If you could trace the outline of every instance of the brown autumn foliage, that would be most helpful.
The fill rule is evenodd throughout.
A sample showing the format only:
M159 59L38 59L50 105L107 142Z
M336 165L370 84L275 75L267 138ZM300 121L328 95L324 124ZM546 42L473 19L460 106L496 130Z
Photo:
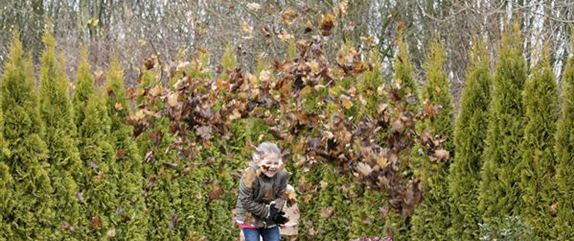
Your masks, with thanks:
M334 165L341 173L353 174L355 180L373 189L382 191L389 196L389 205L406 216L412 214L415 206L421 201L423 190L419 180L412 174L411 156L413 146L418 142L428 149L422 152L438 161L445 159L445 151L439 148L442 140L435 140L429 132L418 133L415 127L417 122L425 118L432 118L441 107L435 106L426 106L419 112L413 113L407 107L413 104L406 96L402 96L400 80L385 83L380 86L371 86L363 93L358 93L354 87L340 94L333 90L337 84L345 79L357 79L367 71L375 71L375 63L364 62L365 56L352 48L348 51L340 51L336 61L331 61L323 54L326 38L317 35L296 41L297 53L293 58L273 61L272 70L264 70L257 76L238 68L225 70L225 79L219 75L213 78L197 78L184 71L183 77L177 80L172 88L159 88L138 94L148 99L128 119L138 132L163 115L171 119L170 132L173 136L174 148L179 151L180 157L192 160L200 153L200 146L209 146L214 138L229 140L231 123L237 119L256 118L263 120L269 127L270 133L278 140L288 143L289 152L305 157L296 161L308 166L323 163ZM328 95L317 98L320 103L332 106L328 111L319 113L307 110L302 103L312 90L327 90ZM349 111L353 106L362 104L365 97L377 97L378 103L373 115L359 114ZM327 36L332 26L332 15L325 15L319 25L322 35ZM289 19L292 14L285 10L282 17ZM219 192L215 190L210 195L210 199L218 196ZM304 135L313 130L320 135ZM161 103L162 108L157 109L157 103Z

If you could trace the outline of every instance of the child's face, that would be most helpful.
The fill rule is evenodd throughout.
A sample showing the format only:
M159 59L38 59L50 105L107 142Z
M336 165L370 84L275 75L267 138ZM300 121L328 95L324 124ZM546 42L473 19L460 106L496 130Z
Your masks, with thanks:
M264 159L260 160L258 164L264 174L269 177L273 177L278 171L280 167L282 162L279 156L277 155L273 155L273 154L265 157Z

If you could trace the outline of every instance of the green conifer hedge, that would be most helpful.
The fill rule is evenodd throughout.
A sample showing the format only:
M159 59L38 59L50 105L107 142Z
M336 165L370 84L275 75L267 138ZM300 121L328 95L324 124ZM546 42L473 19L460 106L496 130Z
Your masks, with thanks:
M479 228L478 223L482 220L478 208L478 194L480 179L480 168L482 164L482 157L485 146L486 133L488 122L488 105L490 98L491 77L489 73L489 60L483 44L476 44L473 48L470 67L467 73L467 77L460 101L460 112L457 119L454 131L454 144L455 152L449 175L449 201L451 209L451 226L449 230L449 240L477 240L479 236Z

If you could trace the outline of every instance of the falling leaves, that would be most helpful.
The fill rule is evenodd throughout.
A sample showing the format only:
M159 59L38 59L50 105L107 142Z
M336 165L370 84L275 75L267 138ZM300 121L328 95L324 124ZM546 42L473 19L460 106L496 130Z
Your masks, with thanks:
M258 11L261 7L261 5L257 3L249 3L246 5L249 10L254 11Z
M333 207L328 207L326 208L322 208L320 212L321 217L325 218L329 218L333 215L335 211Z
M243 30L246 34L251 35L253 32L253 27L248 24L248 23L244 21L240 23L242 24L241 25Z
M74 229L73 228L69 223L65 221L61 221L61 225L60 226L61 230L65 231L69 231Z
M322 31L322 35L325 36L327 36L331 35L331 31L334 25L334 16L330 14L325 14L327 15L324 15L320 23L320 27Z
M278 36L279 39L286 42L289 40L294 38L294 36L293 35L288 33L284 28Z
M443 149L437 149L439 150L435 150L435 151L431 156L431 160L436 161L444 161L448 159L449 157L449 152Z
M282 20L289 25L293 24L297 17L298 19L299 15L299 14L294 11L289 7L290 8L285 9L282 14Z
M197 127L196 134L204 140L207 140L211 138L212 129L211 126L202 126L198 128Z
M108 229L108 231L106 233L107 236L110 237L114 237L116 236L116 232L115 229L111 228L112 229Z
M156 176L152 176L148 178L146 182L146 187L149 188L155 187L157 185L158 181Z
M209 200L210 202L220 198L222 195L223 197L224 192L223 188L220 185L216 184L212 184L210 188L210 190L208 194Z
M365 176L367 176L371 174L372 172L372 167L367 164L363 162L359 162L356 168L359 173Z
M90 225L89 223L90 228L95 229L101 229L103 227L103 223L100 217L96 216L95 216L90 219Z
M242 68L222 69L212 72L197 60L192 59L185 69L198 70L199 75L181 77L172 88L158 86L144 89L137 97L145 100L128 118L128 123L134 126L134 135L138 135L164 116L170 119L169 133L148 132L153 143L158 146L169 135L174 140L173 147L184 158L197 156L200 148L212 148L215 142L231 140L235 141L233 128L244 120L259 120L267 125L265 134L258 133L244 145L249 146L252 141L260 141L269 136L283 143L290 143L290 155L298 157L297 164L306 173L315 165L327 164L333 166L342 175L351 174L356 181L370 189L380 191L389 196L389 208L394 208L404 215L409 215L422 198L422 190L419 186L419 180L408 169L412 162L409 155L415 145L421 146L422 152L435 162L448 161L449 153L441 148L443 140L439 140L426 130L421 133L414 127L421 121L434 118L442 108L425 101L418 112L413 112L408 107L416 102L411 89L404 86L401 79L395 79L391 82L368 82L367 74L372 72L376 66L363 50L346 45L332 58L327 58L323 48L333 45L327 42L335 29L335 20L342 22L348 11L348 1L338 1L333 13L322 15L321 21L305 20L304 29L297 29L295 23L302 16L292 8L283 9L281 19L285 25L274 28L264 25L254 28L249 20L237 23L240 31L248 35L261 34L268 41L277 38L293 47L290 59L273 59L272 64L258 66L256 72L246 72ZM298 188L304 203L311 202L319 185L321 189L329 188L329 183L313 183L300 180ZM160 159L162 172L168 169L181 170L182 175L192 175L197 164L185 164L180 167L178 162L168 162ZM206 182L210 201L220 199L224 194L224 188L215 182ZM260 170L245 169L240 180L248 188L252 186ZM144 156L144 162L151 163L156 161L155 153L149 149ZM154 188L159 180L154 176L148 176L146 182L146 188ZM249 11L261 11L261 4L248 2L246 6ZM370 46L374 40L371 36L361 36L361 40ZM320 214L324 217L330 217L334 211L326 207ZM203 160L206 165L217 163L213 157ZM307 34L317 31L321 34Z

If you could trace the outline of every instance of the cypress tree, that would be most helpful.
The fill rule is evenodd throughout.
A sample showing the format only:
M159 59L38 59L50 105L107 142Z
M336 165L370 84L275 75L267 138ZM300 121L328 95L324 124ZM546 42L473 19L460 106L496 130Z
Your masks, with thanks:
M238 184L232 180L230 174L232 170L238 170L233 168L233 163L229 163L224 153L221 153L219 148L224 148L219 142L218 145L214 145L204 151L204 161L211 157L216 162L212 164L208 164L208 174L209 178L205 180L209 182L204 190L204 194L208 194L208 198L207 207L209 214L207 221L208 228L205 229L207 234L207 240L233 240L239 237L238 229L229 227L230 222L233 222L234 217L230 210L234 209L237 200L235 195L230 191L234 188L238 188ZM218 194L220 189L222 193Z
M102 93L96 92L94 96L89 99L86 105L84 122L80 128L80 149L83 160L87 161L89 172L87 172L88 179L85 197L87 202L88 214L90 221L90 227L94 230L93 234L99 237L106 235L111 237L115 236L117 219L115 214L121 214L118 198L117 176L118 176L115 160L115 153L112 146L109 141L110 129L110 120L108 116L104 99Z
M525 111L526 122L522 144L522 162L519 168L521 175L520 188L522 192L522 216L533 228L534 235L541 240L551 240L553 215L550 207L556 196L556 190L554 186L555 160L553 152L556 119L558 119L558 104L557 100L558 94L557 87L552 69L549 60L548 45L540 63L534 67L532 75L525 84L522 99Z
M100 239L115 237L118 233L117 227L118 219L117 214L123 213L118 202L117 178L118 176L113 147L110 143L110 134L111 122L107 109L105 97L101 90L96 91L93 82L93 77L89 70L89 64L84 54L79 64L76 91L74 97L74 104L78 107L76 112L82 114L81 122L78 127L79 133L79 148L80 156L83 162L85 177L83 181L84 185L83 192L78 196L84 203L83 211L88 221L88 234L91 238Z
M321 240L349 240L349 224L348 219L350 210L349 207L348 200L344 200L349 188L346 176L335 173L334 167L328 164L323 164L321 187L319 194L318 205L320 217L317 221L318 230L317 238Z
M12 233L11 226L9 222L9 216L14 206L13 200L14 184L9 168L4 162L0 162L0 233L3 233L0 236L0 240L4 241L9 240L8 237L10 237Z
M130 111L125 92L123 80L123 73L116 55L111 58L110 68L107 72L107 94L108 92L107 105L108 115L111 120L110 126L111 144L115 152L117 169L121 172L118 177L118 201L119 205L118 214L122 217L117 234L117 239L124 240L146 240L145 236L147 232L147 218L144 214L145 204L142 194L144 181L142 173L142 159L138 152L137 146L132 137L133 127L125 123Z
M94 79L88 59L88 52L85 47L81 52L81 56L80 61L78 65L76 77L75 89L73 99L73 105L75 112L75 123L78 128L81 126L85 118L85 111L88 100L95 92L94 87Z
M488 56L482 44L474 45L470 65L460 102L460 112L454 130L454 147L456 151L449 175L449 200L451 207L451 226L448 231L450 240L477 240L479 236L479 230L480 214L477 209L478 203L478 195L480 175L481 159L485 146L486 131L488 123L488 114L487 110L490 96L490 86L491 78L489 72L489 65Z
M402 91L401 96L405 97L410 105L409 110L414 111L420 106L420 99L418 91L418 84L414 76L414 69L408 53L408 47L402 36L402 30L399 35L398 53L394 59L395 71L395 81L399 81Z
M7 236L12 233L11 229L11 225L9 221L8 215L12 212L14 205L12 196L14 192L14 184L12 176L11 176L9 167L4 163L5 158L10 155L9 154L4 141L2 129L0 129L0 233L5 234L0 236L0 240L5 241L7 240ZM2 127L3 119L1 111L0 114L0 128L4 128Z
M384 221L381 214L381 208L385 203L385 197L383 193L368 187L361 187L360 184L351 183L351 190L348 198L352 200L349 205L352 218L352 222L349 232L349 238L372 237L382 235L383 231ZM354 117L358 120L361 115L365 114L370 117L375 117L377 107L380 102L380 95L371 93L377 93L377 89L383 84L384 80L380 72L381 66L381 62L377 51L372 51L365 63L373 66L372 70L365 71L362 78L358 77L356 83L357 89L365 100L366 105L360 104L356 104L359 108L359 114Z
M208 163L207 158L214 158L210 155L206 157L200 153L204 145L199 145L199 148L190 147L190 152L197 157L182 163L183 167L178 176L167 184L170 191L178 188L180 197L178 206L181 214L178 218L179 223L178 227L179 231L182 235L182 240L187 241L200 240L198 241L210 240L208 232L210 227L207 221L209 220L208 199L209 186L205 185L205 181L213 177L210 166L206 165ZM199 55L197 59L193 59L191 67L187 72L192 78L209 79L210 72L204 71L205 66L209 63L209 54L204 53ZM238 147L239 143L238 144L227 144ZM235 137L237 135L231 134Z
M18 34L14 34L10 50L10 59L5 63L4 73L0 87L0 111L3 115L3 121L0 126L9 155L3 157L2 162L5 166L2 171L10 170L10 175L5 174L3 178L4 185L11 185L10 176L13 182L13 190L8 189L11 193L11 199L8 206L2 208L4 229L9 232L0 234L3 239L10 240L55 240L58 236L59 223L54 223L55 215L53 207L52 195L54 191L48 175L47 150L46 143L41 139L44 129L40 116L37 94L34 90L34 78L31 57L25 58L23 54L23 50Z
M55 190L54 199L57 208L55 220L60 222L63 233L61 238L68 240L80 239L83 231L80 204L75 196L80 190L75 180L82 177L80 157L75 139L76 135L72 106L68 93L68 81L65 73L63 55L58 60L55 56L55 39L47 29L43 39L45 47L42 57L42 65L40 71L40 111L42 120L46 127L44 138L48 148L48 161L50 165L49 173Z
M425 186L425 194L424 199L420 205L416 208L412 219L411 234L412 240L446 240L446 230L450 225L450 212L448 203L443 200L448 200L448 185L447 181L448 171L452 158L439 162L433 161L425 157L421 158L423 173L423 183ZM443 143L443 147L452 154L452 136L454 119L452 98L450 92L450 84L443 67L444 61L444 50L438 41L434 41L432 45L425 64L427 79L422 93L428 105L438 105L443 108L430 119L426 120L423 124L424 128L429 130L432 134L447 141Z
M399 40L398 53L395 58L394 62L395 68L394 84L401 85L399 96L401 97L400 103L406 106L406 110L413 113L417 112L420 107L420 98L418 92L418 85L416 80L414 77L414 70L408 53L407 46L404 40L401 32L399 35ZM410 217L405 218L394 210L390 210L384 225L385 235L390 236L397 240L403 240L407 239L408 234L407 234L410 227Z
M487 143L481 171L481 181L479 193L479 208L482 213L483 221L488 225L491 221L502 220L505 215L512 216L520 214L516 207L520 204L518 183L521 176L514 170L521 160L520 143L523 135L524 121L524 110L521 100L521 94L526 77L527 65L522 53L520 31L516 23L512 31L506 31L503 36L494 78L492 96L489 106L489 122L486 139Z
M179 166L175 152L170 147L172 141L170 137L169 129L170 121L168 117L161 117L157 119L140 134L136 137L136 141L140 154L144 159L142 170L145 184L144 186L146 207L149 211L148 223L153 224L148 230L147 235L147 239L152 240L181 240L182 237L179 232L180 225L185 225L185 223L176 221L181 219L188 214L181 213L181 207L183 199L181 199L178 181L178 171L171 168L166 168L166 164L174 164L169 166ZM163 103L155 96L157 92L162 92L163 88L156 77L155 72L159 67L155 66L149 69L144 66L141 70L139 84L139 95L135 102L140 106L145 106L152 111L160 111L163 107ZM137 110L142 113L143 110Z
M557 211L557 216L555 224L555 238L558 240L574 240L574 188L571 183L574 183L574 102L574 57L570 57L563 74L561 85L561 104L560 115L558 120L555 141L555 150L557 166L556 169L556 181L559 195L556 203L552 203L558 206Z

